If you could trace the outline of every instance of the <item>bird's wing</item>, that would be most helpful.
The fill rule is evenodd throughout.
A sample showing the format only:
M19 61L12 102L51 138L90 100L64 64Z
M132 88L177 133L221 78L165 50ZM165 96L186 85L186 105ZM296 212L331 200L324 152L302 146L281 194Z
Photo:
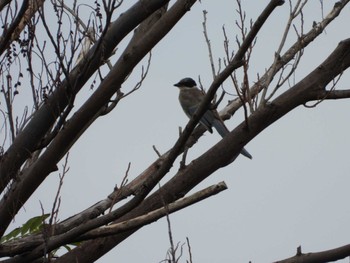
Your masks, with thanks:
M200 123L211 133L213 132L212 127L211 129L212 123L214 116L208 109L204 114L200 120ZM193 116L198 107L198 105L191 107L188 108L188 113L186 113L190 116Z
M207 110L203 115L200 121L200 122L210 133L214 132L212 130L213 123L215 119L215 117L213 113L209 110Z

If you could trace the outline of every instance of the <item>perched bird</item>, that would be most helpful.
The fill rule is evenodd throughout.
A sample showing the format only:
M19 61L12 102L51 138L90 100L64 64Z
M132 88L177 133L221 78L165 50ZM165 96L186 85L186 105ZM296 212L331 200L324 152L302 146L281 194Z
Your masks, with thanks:
M179 96L179 101L186 115L191 118L199 106L205 94L201 90L197 88L196 82L191 78L185 78L173 85L178 87L180 91ZM211 134L213 126L221 136L224 137L230 132L220 117L217 111L213 109L208 109L203 115L200 120L200 122ZM252 157L247 150L243 148L240 153L248 158L252 159Z

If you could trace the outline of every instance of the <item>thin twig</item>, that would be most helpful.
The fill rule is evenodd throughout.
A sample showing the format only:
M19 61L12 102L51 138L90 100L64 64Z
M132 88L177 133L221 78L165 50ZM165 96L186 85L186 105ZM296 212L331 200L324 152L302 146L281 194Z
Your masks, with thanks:
M214 79L216 75L215 65L214 63L213 54L210 41L207 30L206 21L207 23L207 13L209 13L205 10L203 10L203 20L202 24L203 28L203 32L207 46L209 55L209 59L211 67L213 78Z
M189 257L189 261L186 262L190 263L193 263L192 253L191 248L190 242L188 237L186 237L186 241L188 249Z
M109 211L110 214L116 201L121 194L121 190L128 182L128 177L131 166L131 162L129 162L128 165L127 169L121 183L119 189L117 185L115 188L115 194L112 200L111 205Z
M289 33L293 21L300 13L307 1L304 1L304 3L301 3L302 0L298 0L293 9L291 0L289 0L290 6L290 14L281 40L278 48L276 52L275 51L275 56L274 61L271 67L272 70L268 73L264 86L260 100L260 105L258 106L264 105L267 101L266 96L268 89L269 86L273 78L276 71L277 65L277 64L281 59L281 52L286 43L286 40Z
M157 149L155 145L152 146L153 149L156 153L158 157L161 157L161 155L159 151Z

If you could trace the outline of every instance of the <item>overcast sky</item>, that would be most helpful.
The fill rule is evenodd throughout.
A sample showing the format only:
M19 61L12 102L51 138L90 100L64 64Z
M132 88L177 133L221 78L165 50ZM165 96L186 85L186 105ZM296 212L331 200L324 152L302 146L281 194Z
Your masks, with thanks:
M321 251L350 243L349 169L350 165L348 154L350 146L349 101L324 101L315 108L299 107L269 127L250 142L245 148L253 155L253 161L240 156L234 163L218 171L198 186L197 190L225 180L229 189L216 196L171 215L174 242L184 243L188 237L192 246L193 262L209 263L216 262L270 262L295 255L297 247L301 245L303 252ZM234 1L215 1L201 0L190 11L152 52L152 65L148 76L140 90L122 101L114 112L96 121L73 147L69 160L70 171L65 179L62 191L62 202L59 216L61 220L90 206L111 192L115 184L120 183L129 162L131 162L130 178L134 178L158 157L152 148L154 144L162 154L173 145L178 137L178 126L184 127L188 120L177 101L178 89L172 85L184 77L200 78L206 88L210 85L212 77L206 44L202 32L203 10L207 10L208 32L216 60L224 55L222 28L224 24L231 39L230 46L235 48L235 35L239 33L233 22L238 18ZM139 231L98 261L99 263L116 262L158 262L164 259L169 245L166 222L163 218ZM250 67L250 81L254 82L258 73L262 75L272 62L288 18L289 7L287 3L275 11L259 34ZM337 20L315 41L307 48L294 78L295 84L324 60L340 41L349 37L350 9L348 5ZM41 214L40 200L48 213L56 192L58 179L53 173L40 187L38 191L16 218L14 228L33 216ZM321 2L313 0L306 7L304 14L305 33L312 27L312 22L322 20ZM208 149L221 139L214 131L214 135L206 133L189 153L188 162ZM269 1L246 1L242 3L248 18L255 19ZM243 114L240 110L226 125L231 129L243 120ZM338 88L349 88L349 73L345 73ZM137 82L139 75L133 74L123 88L129 88ZM324 16L328 13L336 1L324 1ZM296 36L293 29L286 48L295 41ZM176 164L166 178L175 174L177 170ZM233 89L228 82L224 87L229 91ZM91 94L88 82L85 94ZM189 258L186 252L180 263Z

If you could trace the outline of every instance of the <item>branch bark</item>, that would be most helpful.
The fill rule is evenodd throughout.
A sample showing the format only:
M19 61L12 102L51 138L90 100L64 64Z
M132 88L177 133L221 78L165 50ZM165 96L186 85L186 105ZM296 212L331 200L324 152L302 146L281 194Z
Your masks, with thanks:
M300 251L293 257L279 261L274 262L277 263L322 263L331 262L343 259L350 256L350 245L347 245L333 249L327 250L326 251L309 253L304 254ZM300 246L298 249L300 249L301 250Z

